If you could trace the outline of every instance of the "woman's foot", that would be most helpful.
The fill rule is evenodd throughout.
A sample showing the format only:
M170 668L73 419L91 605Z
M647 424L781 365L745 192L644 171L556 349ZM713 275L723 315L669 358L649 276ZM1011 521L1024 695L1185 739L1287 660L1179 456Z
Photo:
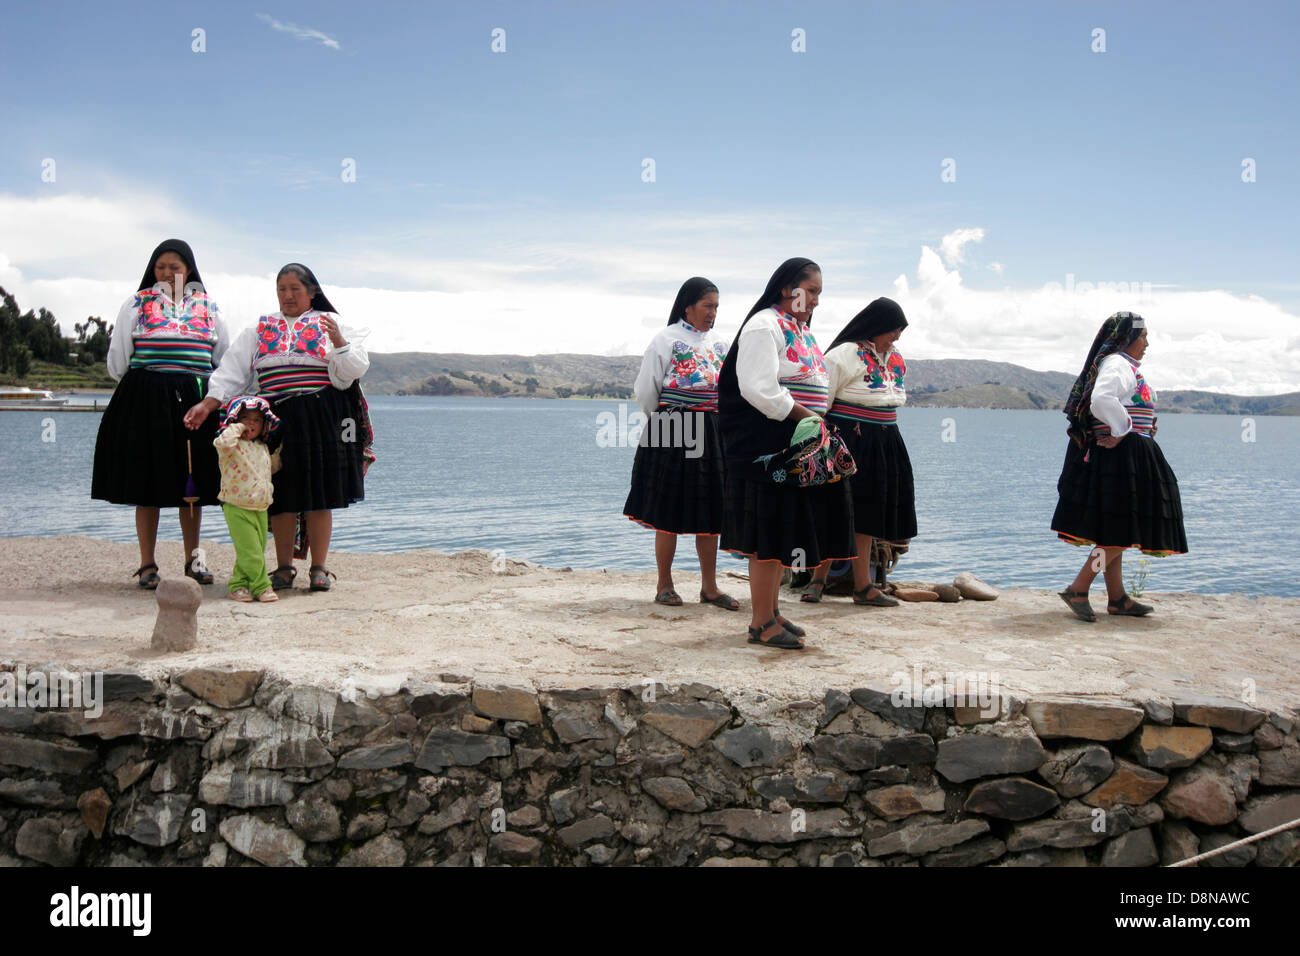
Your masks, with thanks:
M804 587L800 600L807 603L819 603L822 599L823 592L826 586L826 580L813 579Z
M738 611L740 608L740 604L737 600L726 594L720 591L711 597L707 596L704 591L700 591L700 602L710 604L732 611Z
M778 609L774 611L774 618L788 631L796 636L801 638L806 635L806 631L802 627L795 624L784 617Z
M296 569L291 565L281 565L271 574L270 578L273 590L281 590L292 589L294 580L296 576Z
M886 607L898 606L899 601L886 595L873 585L870 585L866 588L852 592L853 604Z
M212 584L214 579L212 573L202 568L196 571L193 567L194 559L186 562L185 569L185 575L195 580L201 585L207 585Z
M310 591L328 591L331 587L331 577L336 580L336 576L323 565L313 565L310 569Z
M1113 615L1138 616L1145 616L1154 610L1153 606L1138 603L1125 593L1117 600L1108 600L1107 613Z
M748 627L748 642L783 649L801 650L804 646L802 641L773 618L761 627Z
M246 603L254 600L252 593L248 588L239 588L229 593L230 599L238 602L242 602Z
M680 596L672 587L659 592L654 599L655 603L667 606L678 607L682 606L683 602Z
M1096 622L1096 615L1089 603L1087 591L1075 591L1068 589L1057 593L1070 607L1076 617L1086 622Z
M139 577L138 586L143 589L155 590L160 582L160 577L158 573L158 566L152 562L141 566L133 576Z

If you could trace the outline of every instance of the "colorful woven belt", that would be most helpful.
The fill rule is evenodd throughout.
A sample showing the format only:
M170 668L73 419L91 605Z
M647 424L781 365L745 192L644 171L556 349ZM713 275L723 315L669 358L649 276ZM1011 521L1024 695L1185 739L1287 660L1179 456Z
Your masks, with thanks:
M1149 436L1152 434L1156 415L1154 409L1139 407L1125 407L1130 419L1133 431ZM1092 426L1092 432L1095 437L1107 436L1111 434L1109 427L1102 423L1097 423Z
M897 425L897 407L870 407L850 404L836 400L827 413L853 422L886 425Z
M679 406L692 410L714 412L718 411L718 390L701 389L697 390L681 389L665 385L660 392L660 408L667 406Z
M828 387L806 383L782 381L779 383L787 388L795 402L816 413L821 414L825 412L828 406Z
M189 373L207 377L212 371L213 344L210 340L195 338L154 336L135 340L129 367L133 369L143 368L152 371Z
M316 366L290 366L270 367L258 370L258 394L263 397L275 397L279 398L294 394L313 392L331 384L327 368Z

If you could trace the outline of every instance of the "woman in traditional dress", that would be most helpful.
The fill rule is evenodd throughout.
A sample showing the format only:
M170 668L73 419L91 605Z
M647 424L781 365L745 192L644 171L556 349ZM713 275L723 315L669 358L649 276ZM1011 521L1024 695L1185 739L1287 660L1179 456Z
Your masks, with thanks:
M357 383L369 367L368 355L360 342L365 333L342 324L312 271L302 264L289 263L277 275L278 312L263 317L235 338L224 360L211 378L210 394L186 415L187 426L197 429L216 408L243 394L256 394L270 401L281 423L278 436L283 468L273 478L274 498L268 511L278 565L271 578L275 590L292 588L296 570L293 565L298 516L303 516L310 554L310 590L329 590L332 576L326 564L332 531L332 511L364 499L364 472L369 460L372 434L365 402Z
M1187 552L1178 481L1155 440L1155 394L1138 369L1147 347L1146 322L1138 315L1121 311L1107 319L1096 336L1064 410L1070 422L1067 431L1071 439L1058 483L1059 500L1050 526L1064 541L1095 546L1073 582L1060 596L1081 621L1097 620L1087 597L1095 575L1103 572L1108 594L1108 614L1142 616L1151 613L1154 607L1136 602L1126 593L1122 578L1123 550L1132 546L1148 554L1163 555Z
M141 564L136 573L141 588L155 589L160 580L155 551L161 508L178 507L186 558L185 574L202 584L212 584L213 576L197 558L203 505L216 505L220 479L214 447L215 423L194 433L183 425L186 410L205 396L209 376L230 343L216 303L207 295L190 246L180 239L168 239L155 248L134 295L123 304L114 326L107 361L109 375L118 383L99 424L93 467L91 498L134 506Z
M857 554L853 564L854 585L852 600L858 605L895 606L899 601L883 594L872 582L870 566L873 538L901 542L916 536L913 472L908 454L897 425L897 409L906 402L904 382L906 366L902 356L893 346L908 324L900 305L884 297L874 300L847 324L825 355L831 404L827 417L841 432L858 468L850 480ZM830 570L829 562L819 567L802 595L803 601L820 602Z
M684 602L673 586L672 565L679 533L695 535L702 580L700 602L738 612L739 602L719 590L716 579L717 539L721 532L724 462L717 420L717 380L727 345L712 332L719 303L718 287L703 277L692 277L682 285L671 308L668 325L655 336L646 350L633 391L646 420L633 464L631 488L624 507L625 516L656 531L655 551L658 574L655 603L680 607Z
M855 557L850 490L839 474L852 471L852 461L844 451L836 461L800 458L803 448L827 449L830 444L822 417L827 409L828 377L821 352L808 326L823 286L820 266L806 258L793 258L781 264L740 328L724 362L719 379L720 422L727 463L722 549L748 557L752 608L749 642L787 649L802 649L804 630L780 615L778 596L784 567L811 568L825 561ZM787 465L798 458L800 469L825 468L818 483L804 484L794 480Z

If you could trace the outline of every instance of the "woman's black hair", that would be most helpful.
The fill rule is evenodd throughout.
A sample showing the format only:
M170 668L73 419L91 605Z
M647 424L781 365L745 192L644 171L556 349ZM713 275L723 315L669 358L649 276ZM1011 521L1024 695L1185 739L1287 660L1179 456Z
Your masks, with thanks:
M718 287L708 279L701 277L691 277L681 286L672 306L667 324L671 325L678 321L684 321L686 309L696 304L710 293L718 293Z
M320 284L310 269L301 263L294 262L284 265L277 274L277 281L288 273L297 276L311 294L310 308L317 311L335 313L337 312L323 292Z
M168 239L158 245L152 253L137 291L143 291L155 285L157 281L154 270L158 260L164 253L171 252L179 256L185 264L187 270L186 277L186 289L195 284L200 291L206 291L196 265L193 253L188 243L179 239Z
M895 301L886 297L881 297L874 300L852 319L847 324L831 344L832 349L845 342L859 342L872 339L879 335L899 329L905 329L908 324L902 309Z
M747 314L746 319L761 311L774 305L785 297L784 290L797 288L801 282L813 274L821 271L820 266L809 258L796 257L784 261L772 275L765 289L755 304Z

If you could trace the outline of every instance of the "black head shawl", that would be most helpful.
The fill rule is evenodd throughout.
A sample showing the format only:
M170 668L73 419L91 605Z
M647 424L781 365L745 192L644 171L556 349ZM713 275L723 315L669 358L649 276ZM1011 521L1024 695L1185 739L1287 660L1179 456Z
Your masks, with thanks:
M828 351L845 342L863 342L897 329L904 329L909 325L902 309L894 300L885 297L880 297L873 301L849 321L832 343Z
M158 245L153 252L140 283L137 291L143 291L150 288L156 284L156 280L154 270L158 260L164 253L171 252L177 254L185 264L187 269L186 284L196 283L200 288L204 288L202 280L199 274L191 248L185 241L178 239L168 239Z
M715 284L703 277L691 277L682 285L673 303L667 325L671 325L678 321L685 321L685 312L687 308L694 305L707 295L719 291Z
M1139 337L1145 328L1145 322L1141 316L1128 312L1118 312L1107 319L1098 332L1083 367L1072 388L1063 410L1069 420L1067 432L1073 441L1081 447L1085 444L1090 433L1089 425L1090 401L1101 361L1109 355L1121 351Z
M286 264L277 274L277 280L286 274L293 273L309 287L315 289L311 299L309 307L314 310L322 312L338 313L323 292L321 285L309 268L302 264L297 262Z
M761 296L748 313L746 319L782 300L784 289L796 286L799 281L799 274L804 271L820 271L820 267L809 258L794 257L783 262L772 275Z

